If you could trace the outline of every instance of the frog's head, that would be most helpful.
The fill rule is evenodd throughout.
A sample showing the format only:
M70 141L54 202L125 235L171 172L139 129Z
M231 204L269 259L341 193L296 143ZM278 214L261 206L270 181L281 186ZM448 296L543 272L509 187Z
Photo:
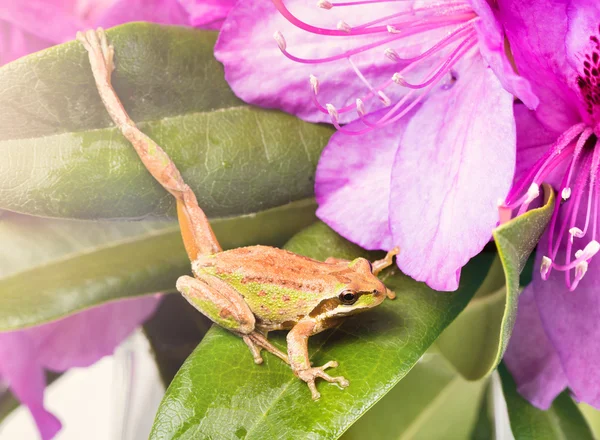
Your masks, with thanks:
M334 293L335 297L329 302L329 306L325 312L326 317L331 318L347 316L362 312L377 306L382 303L388 295L388 290L382 282L372 273L372 266L370 262L363 258L357 258L349 263L347 269L340 271L337 275L339 283Z

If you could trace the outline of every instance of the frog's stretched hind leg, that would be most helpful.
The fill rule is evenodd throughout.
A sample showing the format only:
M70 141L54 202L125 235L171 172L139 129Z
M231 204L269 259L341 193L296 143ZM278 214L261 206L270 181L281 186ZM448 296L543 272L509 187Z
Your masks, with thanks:
M114 48L107 43L106 35L100 27L97 31L89 30L84 33L78 32L76 37L83 45L88 52L92 72L101 98L110 116L122 133L132 144L147 169L160 184L176 198L179 221L185 247L191 261L195 260L199 255L220 252L221 248L204 213L198 205L197 200L193 192L183 179L175 165L164 151L150 138L141 132L126 112L111 83L111 74L114 69L113 59L114 55Z

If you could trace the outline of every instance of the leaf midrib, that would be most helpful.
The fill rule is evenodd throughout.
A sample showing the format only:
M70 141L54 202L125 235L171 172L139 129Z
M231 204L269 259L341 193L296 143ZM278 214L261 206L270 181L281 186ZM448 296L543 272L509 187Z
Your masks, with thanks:
M245 105L239 105L237 106L225 107L203 111L196 111L184 112L179 114L166 116L158 119L144 119L146 120L135 121L142 130L148 125L174 121L186 117L209 115L223 113L229 111L240 111L244 110L254 112L268 111L257 107L253 107ZM22 142L33 141L38 139L42 139L68 135L76 135L84 133L93 133L111 130L118 131L117 125L112 124L104 127L100 127L81 130L82 131L68 131L53 133L42 134L36 137L27 137L23 138L19 137L9 138L0 138L0 145L5 142L12 142L17 141Z

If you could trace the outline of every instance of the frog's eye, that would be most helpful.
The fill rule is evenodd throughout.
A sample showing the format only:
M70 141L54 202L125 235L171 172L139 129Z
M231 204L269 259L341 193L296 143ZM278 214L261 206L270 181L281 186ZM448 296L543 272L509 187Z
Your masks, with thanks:
M339 298L342 303L348 305L354 304L359 296L354 291L348 290L346 290L341 293L340 292Z

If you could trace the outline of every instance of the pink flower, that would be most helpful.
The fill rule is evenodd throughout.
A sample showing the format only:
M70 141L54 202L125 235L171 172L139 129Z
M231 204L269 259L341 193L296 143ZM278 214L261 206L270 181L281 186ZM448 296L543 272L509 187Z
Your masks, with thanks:
M106 28L133 21L144 21L165 24L193 26L217 30L236 0L59 0L28 0L26 1L5 1L0 9L0 65L4 64L29 53L73 39L77 31L101 26Z
M519 72L530 81L533 91L540 99L539 107L533 113L517 105L517 164L516 183L507 198L505 208L522 213L536 197L540 183L544 181L552 183L562 200L557 203L548 229L538 246L536 257L538 268L531 283L521 295L516 325L505 359L518 384L520 392L535 405L545 410L565 387L569 387L578 400L600 407L600 344L600 297L598 290L600 283L600 260L594 255L599 251L600 217L600 147L597 137L600 131L600 3L592 0L549 1L545 0L499 0L500 17L505 27Z
M155 296L115 302L82 312L52 323L19 331L0 333L0 382L8 385L15 396L30 409L43 439L50 439L59 431L61 424L52 414L45 410L43 402L45 384L44 369L61 372L73 367L85 367L110 354L133 330L150 317L158 305L159 298ZM233 2L225 0L208 4L191 0L66 0L28 0L5 2L0 9L0 65L4 64L27 54L75 38L76 31L99 26L108 27L131 21L149 21L158 23L201 26L212 28L218 27Z
M400 245L399 267L406 273L438 290L456 290L462 266L485 246L498 219L497 204L509 191L514 169L515 134L512 92L533 107L538 103L527 82L515 74L504 53L504 36L486 0L409 1L405 2L363 1L337 3L321 0L318 8L299 0L273 0L274 5L263 0L248 0L237 3L224 23L215 53L225 66L226 79L239 97L252 104L283 109L309 121L332 122L338 129L320 159L316 175L317 215L342 235L368 249L390 249ZM270 39L274 31L278 48Z
M43 403L45 383L44 369L62 373L72 367L87 367L105 356L112 354L114 350L132 331L153 314L160 300L159 295L114 302L78 313L55 322L23 330L0 333L0 382L8 385L15 397L28 407L37 425L43 440L51 439L60 429L61 425L57 418L45 409Z

